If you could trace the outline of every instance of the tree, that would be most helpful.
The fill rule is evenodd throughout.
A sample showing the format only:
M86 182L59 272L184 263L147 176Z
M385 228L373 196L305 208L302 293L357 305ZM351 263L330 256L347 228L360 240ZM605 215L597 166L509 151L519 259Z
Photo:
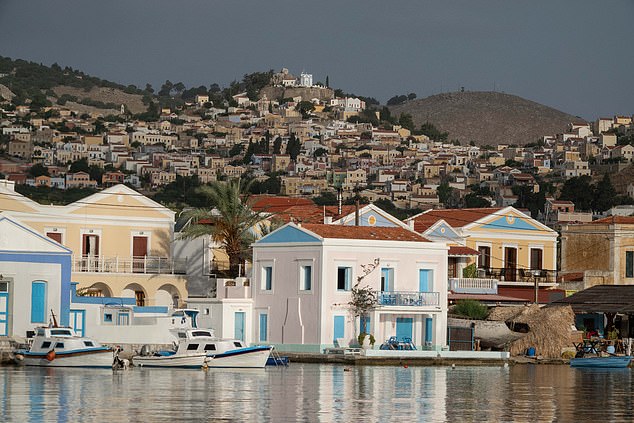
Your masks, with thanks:
M35 177L42 176L50 176L49 173L48 168L39 163L37 163L30 168L28 172L31 176Z
M208 197L213 205L213 208L199 208L188 211L183 214L191 220L182 233L184 238L191 239L206 235L210 235L214 241L220 244L229 257L230 272L233 277L238 276L241 266L248 257L248 247L254 240L254 230L260 226L266 218L250 208L248 194L249 184L242 184L240 179L233 179L225 183L217 182L209 186L204 186L199 189L200 194Z
M362 270L360 275L357 277L357 281L351 290L351 299L348 304L351 308L353 316L360 318L360 323L361 333L366 333L367 327L367 321L368 313L375 308L378 300L376 292L368 285L362 286L361 283L363 279L375 270L379 265L381 259L377 258L372 263L365 265L361 265Z
M325 85L328 89L330 87L329 82L329 77L327 74L326 79Z
M274 141L273 144L273 153L271 154L281 154L281 150L282 140L280 136L277 136Z
M594 191L590 182L591 178L587 175L577 177L573 177L565 181L562 187L559 199L572 201L575 204L575 208L581 211L591 211Z
M306 119L308 118L311 112L315 110L314 104L312 102L308 101L300 101L296 107L296 111L297 110L301 113L303 118Z
M490 207L490 202L484 198L479 196L478 195L473 193L470 193L465 196L465 207L468 208L479 208Z
M609 175L606 173L603 178L599 181L594 189L593 208L595 210L602 212L607 210L614 206L615 204L617 193L611 182Z
M399 125L406 129L411 130L415 129L414 128L414 123L411 114L403 113L402 112L399 118Z
M447 203L451 194L454 189L453 188L449 186L448 182L445 181L440 184L437 188L437 194L439 198L439 201L444 204Z
M327 155L328 151L327 149L320 147L315 150L313 154L314 157L321 157Z
M69 170L72 173L80 172L81 171L87 173L91 172L90 171L90 167L89 166L86 158L82 158L82 159L76 161L72 163L71 164Z
M296 159L299 154L301 150L301 142L296 138L294 134L292 134L287 144L286 149L286 154L290 155L291 160L296 160Z

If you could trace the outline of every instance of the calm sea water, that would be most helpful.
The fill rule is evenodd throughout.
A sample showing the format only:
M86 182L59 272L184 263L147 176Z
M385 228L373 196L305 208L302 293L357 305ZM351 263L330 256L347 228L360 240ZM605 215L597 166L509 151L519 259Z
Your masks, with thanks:
M466 422L497 421L625 422L634 420L633 378L631 369L599 371L571 369L567 366L519 365L508 367L351 367L293 363L287 368L272 368L253 370L168 370L135 368L124 372L82 369L45 369L29 367L0 367L0 421L9 422L75 422L88 421L111 422L235 421L377 422L442 421Z

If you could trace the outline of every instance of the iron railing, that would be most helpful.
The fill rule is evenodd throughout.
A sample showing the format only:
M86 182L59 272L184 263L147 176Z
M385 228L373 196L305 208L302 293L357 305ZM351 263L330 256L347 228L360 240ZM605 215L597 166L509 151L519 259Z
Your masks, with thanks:
M186 274L187 266L187 259L176 259L164 257L149 256L141 257L116 257L94 256L73 256L72 267L73 272L121 273L160 274Z
M405 291L382 291L377 293L377 304L383 306L439 306L439 292L427 292Z

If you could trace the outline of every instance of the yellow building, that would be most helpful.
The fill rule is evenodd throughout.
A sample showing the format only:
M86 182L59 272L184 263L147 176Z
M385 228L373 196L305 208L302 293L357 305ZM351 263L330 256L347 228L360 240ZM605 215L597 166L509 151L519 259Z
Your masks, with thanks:
M429 210L407 220L413 223L416 231L430 238L440 239L444 238L446 242L470 248L478 252L477 263L479 277L498 279L498 293L532 301L534 297L533 287L537 284L541 287L551 287L555 285L557 253L557 232L542 224L516 209L510 206L502 208L446 209Z
M186 260L175 261L170 255L173 238L174 212L124 185L117 185L65 206L41 205L15 192L10 181L0 180L0 210L5 214L13 217L72 250L72 282L79 282L79 289L85 288L88 295L110 297L135 297L138 305L176 305L187 299L186 277Z

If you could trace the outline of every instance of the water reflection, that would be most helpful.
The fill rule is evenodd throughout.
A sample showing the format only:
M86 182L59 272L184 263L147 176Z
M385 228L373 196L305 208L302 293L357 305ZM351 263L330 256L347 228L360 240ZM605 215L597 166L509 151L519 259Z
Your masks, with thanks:
M339 421L618 421L629 420L634 401L631 395L632 381L631 370L605 371L574 370L565 366L459 367L454 369L445 367L347 367L331 365L292 364L289 368L278 368L251 370L212 369L205 371L141 369L114 373L108 370L16 368L0 368L0 415L10 422L73 421L215 421L224 420L328 422Z

